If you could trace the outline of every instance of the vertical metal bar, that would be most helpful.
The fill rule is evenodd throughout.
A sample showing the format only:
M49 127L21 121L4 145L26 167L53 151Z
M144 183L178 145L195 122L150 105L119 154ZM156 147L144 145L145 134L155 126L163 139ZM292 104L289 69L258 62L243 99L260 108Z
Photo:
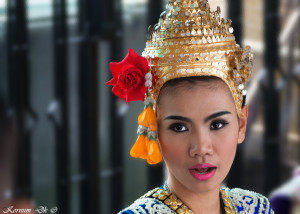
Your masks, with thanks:
M299 80L298 83L298 135L300 135L300 85ZM296 34L297 32L296 37L296 42L297 40L296 48L300 49L300 22L299 20L297 27ZM299 147L298 154L298 161L300 164L300 138L298 142ZM300 3L298 0L296 5L298 9L300 7ZM297 58L299 59L297 59L300 64L300 57ZM299 77L298 80L299 79L300 79Z
M9 83L9 103L13 108L16 115L18 135L17 136L18 145L17 158L17 164L15 178L15 187L16 191L15 193L16 197L23 196L31 197L32 192L31 187L31 166L30 168L31 158L30 127L26 126L26 113L28 113L30 100L29 95L29 76L28 53L28 36L27 25L26 4L26 0L11 0L7 2L8 19L7 23L8 59Z
M288 132L290 127L289 122L291 113L291 107L292 99L294 95L293 87L294 79L294 75L293 73L295 65L295 60L293 54L296 41L295 42L296 31L293 31L288 38L288 54L287 58L286 75L284 78L285 84L284 88L282 88L282 93L284 93L284 99L282 99L282 109L280 128L280 140L283 142L288 142L287 139Z
M279 184L280 174L279 144L279 94L275 87L275 73L279 68L279 47L278 43L279 27L279 17L278 13L279 5L279 0L264 0L264 6L265 10L264 13L264 22L265 32L264 36L265 44L265 54L264 59L267 72L267 85L263 92L264 94L264 121L265 125L264 146L264 173L265 171L264 186L265 192L268 193L275 187Z
M163 181L163 165L161 164L153 166L151 166L149 164L148 168L147 173L148 171L148 189L152 189L161 185L162 185ZM152 0L148 1L148 17L147 22L148 26L151 25L153 26L154 25L157 23L161 13L162 13L163 9L163 1L159 0Z
M111 177L110 183L111 187L111 207L112 213L118 213L122 209L123 203L123 189L124 175L123 152L123 147L124 149L123 142L124 144L123 135L123 127L124 121L123 116L119 115L118 114L117 98L112 96L110 97L111 115L110 114L111 121L110 134L111 138L110 153L111 160L110 160L113 173ZM115 58L116 52L112 54L112 58ZM112 44L113 47L117 44Z
M68 99L68 51L67 52L68 46L67 41L68 37L67 26L67 15L66 0L54 0L53 3L54 42L54 60L55 100L59 103L60 117L60 122L55 124L55 147L57 157L56 159L56 186L57 204L59 208L61 213L70 214L70 200L69 167L70 169L69 160L69 119L68 112L69 108Z
M80 209L80 213L84 214L87 213L93 213L95 214L100 213L99 174L99 170L98 123L98 73L98 49L97 42L95 38L95 32L96 26L92 19L94 7L97 2L93 0L88 1L84 0L79 0L79 24L78 29L82 40L79 46L79 79L78 77L79 85L79 121L80 149L80 170L84 178L80 186L81 205Z
M298 79L296 75L296 80L297 80L296 82L298 89L298 93L297 91L298 97L298 113L297 118L298 120L297 119L298 130L297 128L298 133L297 133L299 137L300 135L300 79L299 77ZM298 138L298 145L297 158L298 164L300 161L300 138ZM300 66L300 63L297 64Z
M148 1L148 15L147 19L148 25L154 25L158 22L160 15L163 11L163 7L164 1L160 0L150 0L152 1Z
M232 26L234 29L234 33L236 41L239 44L241 44L242 40L243 28L243 13L242 15L243 7L243 1L237 0L228 0L228 9L229 17L232 21Z
M237 44L241 44L242 40L243 22L242 16L243 17L242 11L243 9L242 1L238 0L228 0L229 17L232 21L232 26L234 30L234 34L236 39ZM239 145L238 144L235 160L233 163L232 167L229 174L227 178L227 185L230 187L239 186L237 187L242 187L244 180L243 165L244 167L243 158L243 151L244 143Z
M298 83L298 135L300 135L300 83ZM296 48L300 49L300 21L299 21L297 26L296 35L296 42L297 40ZM298 162L300 162L300 138L298 142L299 147L298 154ZM300 7L300 3L299 1L295 1L297 2L296 7L298 8ZM300 57L297 58L299 59L295 59L299 61L297 62L300 62Z
M124 174L123 151L124 145L123 134L123 130L124 120L122 115L118 114L118 98L112 94L110 94L110 109L111 107L110 116L111 121L110 126L110 139L111 137L110 148L111 157L110 161L113 172L110 182L111 188L111 213L116 213L120 211L123 207L123 182ZM108 22L111 27L106 29L106 36L110 41L111 52L110 61L114 62L121 61L123 57L122 50L123 43L122 39L122 35L121 2L120 0L114 0L112 1L106 2L106 12L105 10L107 24Z

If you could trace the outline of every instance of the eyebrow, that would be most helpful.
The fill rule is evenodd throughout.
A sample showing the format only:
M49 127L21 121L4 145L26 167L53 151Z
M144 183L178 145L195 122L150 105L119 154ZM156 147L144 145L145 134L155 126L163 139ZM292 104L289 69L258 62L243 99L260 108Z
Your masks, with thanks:
M227 111L220 111L222 112L218 112L211 115L206 118L205 117L205 122L209 122L208 121L220 116L228 114L231 114L231 112Z
M192 123L192 120L188 118L181 116L173 115L169 115L171 116L167 116L164 120L179 120L187 122ZM228 114L231 114L231 112L227 111L220 111L222 112L218 112L211 115L206 118L205 117L205 122L209 122L208 121L220 116Z
M167 116L164 120L179 120L191 123L192 122L191 119L185 117L173 115L169 115L171 116Z

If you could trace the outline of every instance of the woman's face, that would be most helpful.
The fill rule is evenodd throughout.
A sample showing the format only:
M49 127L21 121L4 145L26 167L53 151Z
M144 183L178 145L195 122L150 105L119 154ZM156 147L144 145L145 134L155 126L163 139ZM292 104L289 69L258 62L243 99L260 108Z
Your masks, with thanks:
M179 87L171 88L164 88L165 91L161 91L160 100L157 111L158 129L158 135L159 143L163 157L168 169L169 177L169 181L173 189L191 191L196 193L205 192L218 188L228 173L234 160L237 145L244 140L247 120L247 105L243 109L243 115L239 121L236 111L234 102L229 90L226 85L221 79L207 82L200 82L194 85L188 85L191 83L184 83Z

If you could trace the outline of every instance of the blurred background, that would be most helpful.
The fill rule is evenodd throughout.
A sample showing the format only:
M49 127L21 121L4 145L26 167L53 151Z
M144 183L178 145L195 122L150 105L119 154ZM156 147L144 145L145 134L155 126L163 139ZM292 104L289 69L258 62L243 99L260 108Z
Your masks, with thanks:
M148 190L164 183L164 165L148 166L145 161L131 158L128 153L136 138L137 117L143 110L143 102L127 104L117 99L105 83L111 78L108 63L112 61L121 61L131 47L140 55L145 46L147 26L157 23L159 15L165 8L165 0L0 0L0 147L0 198L2 207L12 204L21 198L33 206L58 207L58 213L66 214L107 213L115 213L131 203ZM252 46L255 55L253 76L248 88L247 103L250 107L247 137L245 141L238 149L236 160L228 177L225 182L229 187L239 187L259 192L266 195L290 178L293 168L300 164L300 0L215 0L209 1L212 10L216 10L217 5L221 5L222 17L231 17L238 44Z

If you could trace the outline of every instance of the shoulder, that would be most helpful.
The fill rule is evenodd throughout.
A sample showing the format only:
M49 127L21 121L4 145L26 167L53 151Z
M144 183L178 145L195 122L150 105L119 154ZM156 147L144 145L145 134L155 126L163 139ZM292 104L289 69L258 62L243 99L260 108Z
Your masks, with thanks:
M121 214L158 214L162 213L169 214L174 214L174 212L163 203L157 199L148 197L149 196L155 191L158 189L155 189L150 191L140 198L138 199L132 204L120 212L118 213Z
M236 212L259 214L271 214L275 213L271 209L269 200L264 196L258 193L251 191L238 188L228 189L230 188L223 188L223 189L229 198L236 210Z

